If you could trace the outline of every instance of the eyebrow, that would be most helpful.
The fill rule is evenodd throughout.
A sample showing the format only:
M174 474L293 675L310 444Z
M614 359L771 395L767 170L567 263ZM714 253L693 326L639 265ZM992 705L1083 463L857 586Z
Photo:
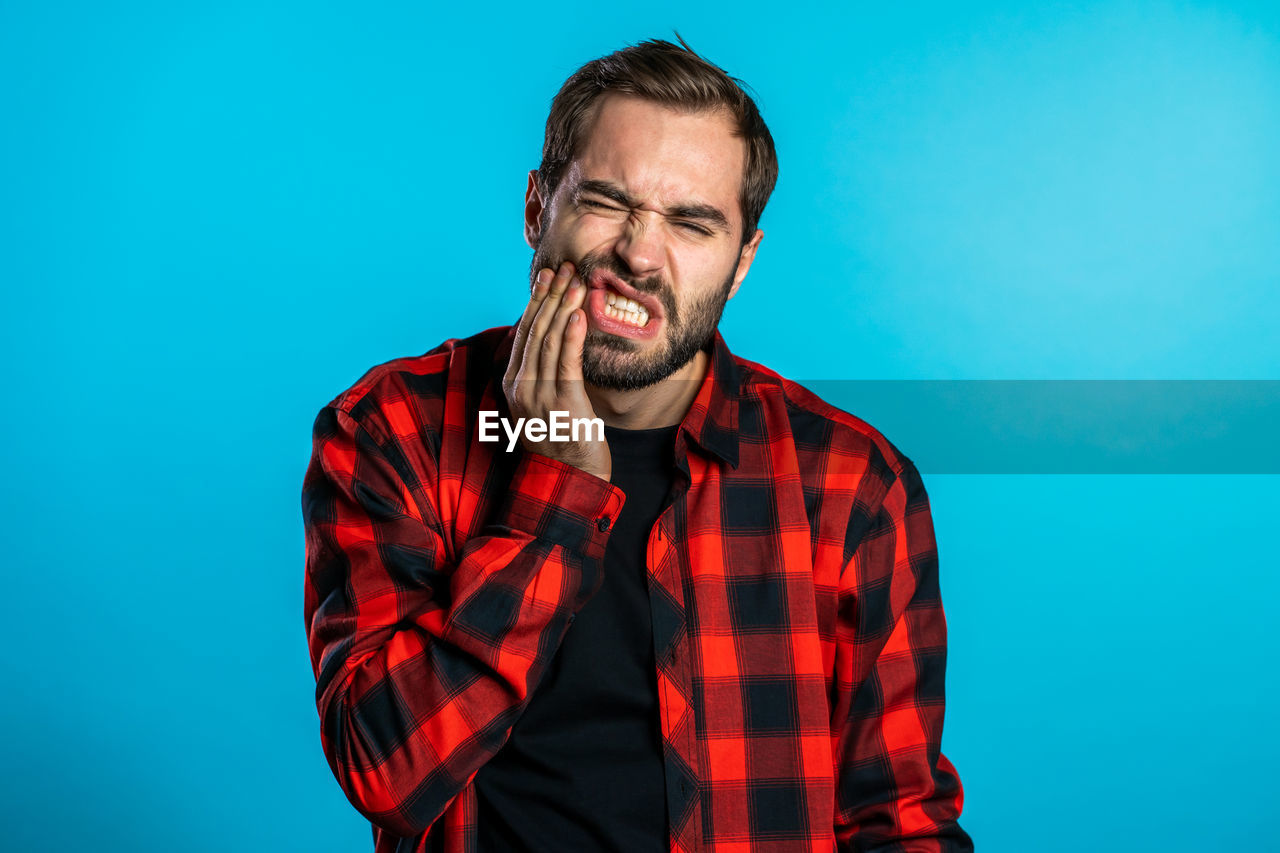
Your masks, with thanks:
M695 220L717 227L722 230L729 231L729 221L721 210L709 204L680 204L667 209L662 213L668 217ZM617 185L607 181L588 179L579 182L575 187L572 196L575 201L584 193L589 193L609 199L620 205L630 208L640 207L640 201L627 193Z

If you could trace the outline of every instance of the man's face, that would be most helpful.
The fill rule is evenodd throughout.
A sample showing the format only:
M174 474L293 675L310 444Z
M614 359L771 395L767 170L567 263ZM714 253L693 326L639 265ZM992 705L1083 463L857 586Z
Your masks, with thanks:
M586 381L603 388L631 391L664 380L689 362L714 334L724 307L745 276L763 233L757 231L744 247L741 241L742 223L738 200L745 162L745 143L733 135L733 121L725 111L682 113L633 96L607 95L598 102L596 115L580 154L569 166L549 203L540 197L532 175L526 209L526 237L535 250L530 279L543 267L555 268L564 260L572 261L589 291L584 309L589 323L582 366Z

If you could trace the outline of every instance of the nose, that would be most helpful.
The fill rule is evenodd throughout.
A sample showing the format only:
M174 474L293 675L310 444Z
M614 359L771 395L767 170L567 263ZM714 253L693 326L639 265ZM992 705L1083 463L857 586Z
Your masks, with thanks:
M615 252L628 266L632 275L642 277L656 274L663 268L665 256L665 239L659 214L648 211L633 211L621 231L615 244Z

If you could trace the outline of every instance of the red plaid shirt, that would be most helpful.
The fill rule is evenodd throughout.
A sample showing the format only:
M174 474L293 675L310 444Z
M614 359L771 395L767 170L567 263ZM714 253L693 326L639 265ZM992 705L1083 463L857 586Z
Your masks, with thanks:
M956 851L973 849L957 822L963 795L955 769L940 752L944 705L945 630L929 504L916 468L873 428L757 364L732 356L717 334L707 375L676 436L677 497L653 526L646 553L672 851ZM511 330L500 328L376 367L319 413L302 497L307 547L305 610L324 752L347 798L373 823L377 851L475 851L473 775L501 748L578 611L599 587L607 538L626 496L610 483L548 458L477 440L480 410L507 411L499 385L511 347Z

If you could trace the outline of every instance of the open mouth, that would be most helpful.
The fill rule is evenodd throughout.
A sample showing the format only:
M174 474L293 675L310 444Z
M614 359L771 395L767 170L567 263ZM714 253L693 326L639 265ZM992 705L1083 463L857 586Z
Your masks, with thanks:
M641 327L648 325L650 318L648 310L634 301L623 296L612 290L607 290L605 300L605 313L609 316L622 322Z
M613 334L635 339L647 339L656 336L664 318L662 304L655 295L641 292L605 271L596 271L590 275L588 282L589 292L586 308L589 317L596 329Z

